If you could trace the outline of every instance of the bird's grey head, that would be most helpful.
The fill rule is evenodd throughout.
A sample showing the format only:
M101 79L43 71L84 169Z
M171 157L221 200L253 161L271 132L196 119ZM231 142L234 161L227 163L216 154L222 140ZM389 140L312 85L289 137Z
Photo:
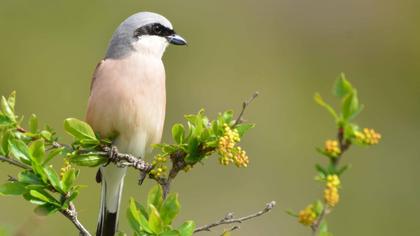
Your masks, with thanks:
M133 53L138 53L149 54L161 57L168 44L181 45L186 45L186 41L180 36L176 34L171 23L164 17L158 14L150 12L139 12L129 17L119 25L113 35L107 51L106 58L116 59L126 57Z

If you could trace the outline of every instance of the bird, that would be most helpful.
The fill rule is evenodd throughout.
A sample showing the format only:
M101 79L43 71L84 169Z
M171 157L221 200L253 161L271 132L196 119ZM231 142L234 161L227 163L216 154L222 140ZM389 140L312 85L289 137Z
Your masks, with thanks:
M104 58L97 65L93 75L86 113L86 121L100 137L112 137L112 145L116 147L119 152L130 154L139 157L144 157L151 149L152 144L159 143L162 136L165 114L166 102L165 71L162 59L165 50L169 44L178 45L187 45L187 41L175 32L171 22L162 15L151 12L138 12L124 20L117 28L113 34ZM96 181L101 182L101 203L96 236L113 236L118 229L118 215L126 169L110 163L99 168Z

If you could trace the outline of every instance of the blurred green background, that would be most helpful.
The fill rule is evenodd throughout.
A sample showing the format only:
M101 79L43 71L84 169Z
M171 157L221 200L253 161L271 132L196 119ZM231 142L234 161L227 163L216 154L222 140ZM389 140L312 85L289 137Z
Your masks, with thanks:
M179 175L172 189L181 193L182 210L178 220L193 219L200 225L214 221L230 211L243 215L261 208L272 199L279 203L272 213L245 224L233 235L309 235L309 231L284 212L288 209L298 210L322 195L322 186L314 181L314 163L325 160L315 153L314 148L335 135L334 123L327 113L313 102L312 96L317 90L331 101L331 85L340 72L344 72L359 90L360 99L367 106L358 121L361 126L373 127L383 135L382 144L369 149L353 148L345 157L345 162L353 163L353 168L343 176L342 201L329 218L332 232L339 236L362 235L420 235L419 220L420 203L419 173L420 101L420 2L415 0L398 1L386 0L323 0L248 0L212 1L174 0L170 1L96 0L87 1L41 0L36 1L0 0L0 94L5 95L16 89L18 96L17 111L27 116L35 112L42 121L54 127L63 135L62 120L68 117L83 118L89 91L90 78L97 62L102 59L111 35L120 22L133 13L145 10L159 12L171 20L177 31L189 41L189 47L170 47L164 57L167 74L168 103L164 141L169 141L169 127L188 113L193 113L204 107L212 118L220 111L232 108L238 111L243 100L257 90L262 94L246 113L246 119L258 124L241 143L249 153L251 164L245 169L218 166L217 160L209 160L189 173ZM19 198L5 197L0 199L0 225L12 232L23 229L27 235L77 235L73 226L59 214L43 219L34 218L32 212L33 206ZM95 169L83 168L80 182L87 185L76 202L81 220L94 232L99 203L99 186L94 182ZM135 173L130 172L126 182L122 208L125 213L129 195L142 201L152 181L138 188ZM5 164L0 164L1 181L7 181L7 174L14 174L18 170ZM122 230L129 231L124 215L120 225ZM219 235L214 232L201 235Z

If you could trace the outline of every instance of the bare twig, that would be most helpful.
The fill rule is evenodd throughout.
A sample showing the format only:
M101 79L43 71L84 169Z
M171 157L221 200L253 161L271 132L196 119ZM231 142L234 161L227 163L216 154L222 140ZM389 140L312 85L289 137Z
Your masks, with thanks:
M73 203L71 201L69 204L69 207L65 210L60 211L63 215L71 221L79 231L79 235L82 236L91 236L91 235L87 229L82 225L78 219L78 215L75 207Z
M258 97L259 93L258 92L254 92L254 93L248 100L244 101L242 105L242 109L235 122L233 126L231 127L234 127L243 122L243 116L246 109L249 104Z
M239 228L241 227L236 225L234 226L229 229L224 231L221 236L224 236L226 234L224 233L231 232L237 230L241 229Z
M0 156L0 161L9 163L9 164L25 169L29 170L32 169L31 167L25 164L18 161L14 160L13 159L2 156Z
M194 230L194 233L196 233L204 231L211 231L212 228L222 225L225 225L237 223L243 223L243 222L260 216L269 212L273 209L275 205L275 200L271 202L266 204L265 208L263 210L259 211L256 213L243 217L238 218L234 218L233 213L229 213L223 218L217 222L209 224L204 226L198 227Z

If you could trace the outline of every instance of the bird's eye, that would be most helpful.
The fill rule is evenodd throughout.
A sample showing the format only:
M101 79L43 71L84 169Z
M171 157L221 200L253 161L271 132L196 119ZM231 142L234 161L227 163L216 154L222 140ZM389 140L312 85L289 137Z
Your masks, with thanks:
M162 31L162 27L159 25L154 25L153 28L153 33L158 35L161 34Z

